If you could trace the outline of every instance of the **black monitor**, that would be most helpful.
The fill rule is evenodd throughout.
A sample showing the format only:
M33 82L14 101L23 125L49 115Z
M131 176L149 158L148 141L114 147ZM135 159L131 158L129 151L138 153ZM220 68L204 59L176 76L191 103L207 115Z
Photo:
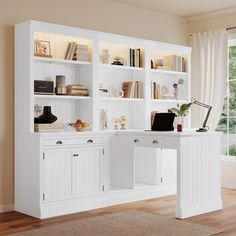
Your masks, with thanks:
M174 123L175 114L173 113L156 113L154 119L151 130L154 131L173 131L174 129L173 123Z

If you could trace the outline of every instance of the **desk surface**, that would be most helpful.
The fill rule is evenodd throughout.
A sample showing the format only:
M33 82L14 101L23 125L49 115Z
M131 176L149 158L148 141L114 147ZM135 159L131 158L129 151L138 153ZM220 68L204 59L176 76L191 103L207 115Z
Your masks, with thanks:
M154 131L134 130L121 130L117 131L117 134L120 135L132 135L149 136L173 136L177 137L188 136L202 136L206 135L211 136L221 135L223 133L219 132L212 131L206 132L196 132L196 129L187 129L182 132L172 131L164 132L158 131Z
M34 135L38 135L42 137L53 137L62 136L66 137L71 136L89 136L110 135L129 135L150 136L172 136L176 137L191 136L202 136L206 135L211 136L220 135L223 133L219 132L210 131L206 132L196 132L196 129L186 129L182 132L172 131L165 132L157 131L151 131L145 130L147 131L141 130L132 129L129 129L125 130L114 130L94 131L88 131L78 132L74 131L64 132L56 132L36 133L31 133Z

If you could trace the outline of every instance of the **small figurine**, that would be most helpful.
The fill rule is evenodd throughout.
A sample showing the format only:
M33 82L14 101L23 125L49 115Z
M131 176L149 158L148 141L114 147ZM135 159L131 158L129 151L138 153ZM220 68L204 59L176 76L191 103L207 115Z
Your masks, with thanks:
M174 90L173 93L175 97L175 99L178 99L178 85L179 84L175 83L173 85Z
M125 130L127 128L125 127L128 121L127 117L124 115L123 115L119 118L119 122L121 126L121 130Z
M112 120L114 121L112 122L115 130L118 130L119 126L119 119L116 118Z
M104 109L100 109L100 129L103 130L108 128L108 120L107 111Z
M173 84L174 91L173 92L173 93L175 97L175 99L178 99L178 91L179 93L178 89L178 85L180 85L184 83L184 80L183 79L179 79L178 82Z

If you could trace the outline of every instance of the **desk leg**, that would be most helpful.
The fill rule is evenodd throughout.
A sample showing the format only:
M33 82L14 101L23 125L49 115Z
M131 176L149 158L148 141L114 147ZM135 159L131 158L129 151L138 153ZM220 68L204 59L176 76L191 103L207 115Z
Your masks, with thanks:
M179 142L177 162L177 200L176 217L181 219L217 210L222 209L220 176L220 172L221 140L220 136L213 136L209 135L202 136L190 137L181 137Z

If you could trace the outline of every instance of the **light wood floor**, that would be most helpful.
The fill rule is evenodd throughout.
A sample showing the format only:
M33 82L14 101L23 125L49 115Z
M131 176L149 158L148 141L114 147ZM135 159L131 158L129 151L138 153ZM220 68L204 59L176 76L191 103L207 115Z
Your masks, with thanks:
M175 205L175 196L171 196L155 199L154 199L116 206L74 214L63 216L42 220L37 219L14 211L0 214L0 235L5 235L9 234L37 228L68 221L76 219L83 219L92 217L102 215L133 209L152 213L170 217L174 217ZM236 236L236 190L222 189L223 210L218 211L186 219L184 220L186 221L209 226L225 229L224 233L218 234L219 235Z

